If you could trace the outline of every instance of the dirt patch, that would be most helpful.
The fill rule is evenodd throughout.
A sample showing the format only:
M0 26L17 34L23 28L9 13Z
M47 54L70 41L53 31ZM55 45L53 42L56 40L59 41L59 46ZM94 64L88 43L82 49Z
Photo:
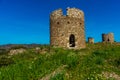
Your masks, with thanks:
M113 72L109 73L111 72L102 72L103 76L108 79L111 78L113 78L117 80L120 80L120 76L117 74Z

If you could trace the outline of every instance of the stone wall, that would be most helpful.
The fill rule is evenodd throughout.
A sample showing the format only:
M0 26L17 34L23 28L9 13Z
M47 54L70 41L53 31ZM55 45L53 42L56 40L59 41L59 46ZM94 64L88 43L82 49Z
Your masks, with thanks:
M56 19L62 16L63 16L63 14L62 9L57 9L59 10L55 10L55 11L51 13L50 18L51 19Z
M83 11L80 10L75 8L67 8L67 16L75 18L79 18L84 21L84 15Z
M74 49L79 49L84 48L86 47L85 38L84 20L84 15L82 11L78 9L74 8L67 8L67 15L63 15L62 10L60 9L53 11L50 16L50 44L53 46L61 47L65 48ZM74 47L70 47L71 44L69 43L74 43L75 45ZM70 39L71 34L72 35L75 37Z

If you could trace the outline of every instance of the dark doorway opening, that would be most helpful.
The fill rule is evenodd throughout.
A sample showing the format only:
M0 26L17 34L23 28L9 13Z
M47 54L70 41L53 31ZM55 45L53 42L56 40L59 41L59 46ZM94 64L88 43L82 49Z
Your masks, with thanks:
M69 38L69 41L70 47L75 47L75 37L72 33Z

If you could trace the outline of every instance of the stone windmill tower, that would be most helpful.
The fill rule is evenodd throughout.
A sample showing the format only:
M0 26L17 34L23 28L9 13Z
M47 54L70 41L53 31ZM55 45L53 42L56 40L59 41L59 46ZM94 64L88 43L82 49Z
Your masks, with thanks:
M94 44L94 38L90 37L88 37L88 43L93 44Z
M105 43L114 43L114 34L112 33L104 34L103 32L102 37L102 42Z
M79 49L84 48L86 47L85 36L84 20L84 15L83 11L80 10L75 8L67 8L67 14L65 15L63 15L62 9L59 9L52 12L50 16L50 45L58 47L61 47L71 49Z

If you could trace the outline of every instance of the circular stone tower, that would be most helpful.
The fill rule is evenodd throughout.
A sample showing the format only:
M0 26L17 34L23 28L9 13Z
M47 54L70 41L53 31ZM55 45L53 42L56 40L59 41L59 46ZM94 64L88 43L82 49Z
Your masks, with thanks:
M102 42L107 42L108 40L108 35L103 33L102 36Z
M114 42L114 34L112 33L108 33L109 38L109 42L112 43Z
M88 43L93 44L94 44L94 38L90 37L88 37Z
M84 20L84 15L83 11L80 10L75 8L67 8L67 14L65 15L63 15L62 9L59 9L52 12L50 16L50 45L58 47L61 47L71 49L79 49L84 48L86 47L85 38Z
M106 34L102 34L102 42L109 43L113 43L114 41L114 34L113 33L110 33Z

